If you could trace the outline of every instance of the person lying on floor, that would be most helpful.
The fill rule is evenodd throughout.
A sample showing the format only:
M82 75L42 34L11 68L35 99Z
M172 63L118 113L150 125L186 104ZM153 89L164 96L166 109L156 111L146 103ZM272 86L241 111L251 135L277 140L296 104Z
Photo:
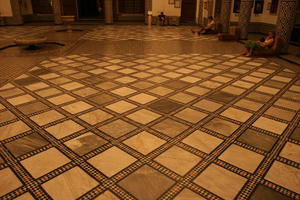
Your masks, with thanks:
M267 37L263 38L262 38L258 41L256 41L250 40L245 43L246 52L242 55L249 57L253 55L253 53L256 49L263 48L272 48L275 42L275 33L273 32L269 32Z
M197 29L193 29L191 30L193 34L194 33L198 33L198 35L203 34L211 34L215 32L215 22L212 16L211 15L208 19L208 23L207 26L203 27L205 28Z

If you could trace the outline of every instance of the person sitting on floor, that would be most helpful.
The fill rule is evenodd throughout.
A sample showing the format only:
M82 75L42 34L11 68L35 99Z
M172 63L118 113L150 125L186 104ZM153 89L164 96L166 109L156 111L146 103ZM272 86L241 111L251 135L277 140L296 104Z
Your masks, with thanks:
M274 45L275 41L275 33L273 32L269 32L267 37L263 38L262 38L258 41L256 41L250 40L245 43L246 51L243 55L249 57L253 55L254 50L261 48L270 48Z
M158 19L159 25L165 25L166 21L166 14L165 16L164 12L161 12L159 16L158 14Z
M205 28L197 29L199 30L193 29L191 30L193 34L194 33L198 33L198 35L203 34L211 34L215 32L215 22L212 16L211 15L208 19L208 23L207 26L203 27Z

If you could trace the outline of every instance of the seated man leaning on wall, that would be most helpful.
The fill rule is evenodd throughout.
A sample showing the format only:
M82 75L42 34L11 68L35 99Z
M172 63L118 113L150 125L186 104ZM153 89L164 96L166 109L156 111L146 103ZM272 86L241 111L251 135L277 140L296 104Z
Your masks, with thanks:
M164 12L161 12L159 16L158 14L158 21L159 25L166 25L166 14L165 16Z
M194 33L198 33L198 35L203 34L210 34L215 33L215 22L212 16L211 15L208 19L207 27L206 25L204 28L198 29L193 29L191 30L193 34Z

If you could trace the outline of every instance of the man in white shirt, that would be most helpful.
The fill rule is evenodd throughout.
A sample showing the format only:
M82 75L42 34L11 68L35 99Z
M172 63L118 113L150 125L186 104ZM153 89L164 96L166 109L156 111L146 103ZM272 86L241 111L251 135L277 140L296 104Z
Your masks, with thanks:
M191 30L193 34L194 33L198 33L199 35L202 34L211 34L215 32L215 22L212 16L211 15L208 19L208 23L206 27L205 25L205 27L198 30L193 29Z

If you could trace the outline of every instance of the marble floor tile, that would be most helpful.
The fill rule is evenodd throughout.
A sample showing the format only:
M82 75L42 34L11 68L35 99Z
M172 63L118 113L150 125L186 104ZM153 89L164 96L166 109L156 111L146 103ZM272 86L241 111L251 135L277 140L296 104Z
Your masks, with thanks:
M232 86L228 86L226 87L220 91L234 95L240 95L246 91L247 90L236 87Z
M215 93L209 96L208 97L213 100L218 101L224 102L225 103L229 103L233 101L237 96L226 92L218 91L220 92L215 92Z
M26 103L36 100L35 98L30 95L26 94L27 95L24 95L8 99L9 104L10 103L14 106L20 105Z
M83 111L87 110L93 107L93 106L82 101L81 101L74 103L66 105L61 108L72 114L76 114Z
M300 93L292 92L288 91L284 93L282 97L283 97L294 100L294 101L298 101L300 98Z
M150 95L149 95L145 93L141 93L139 94L129 98L131 100L132 100L141 104L145 104L150 102L158 98L155 97Z
M258 91L269 94L274 95L278 93L279 91L279 89L277 89L265 86L261 86L257 88L256 91Z
M227 200L230 200L235 198L239 191L243 186L246 183L247 179L229 171L221 167L214 164L212 164L206 168L194 181L195 183L208 190Z
M227 77L221 76L217 76L213 78L210 80L217 81L222 83L226 83L232 80L232 79Z
M155 84L145 81L140 81L135 83L134 83L130 86L132 86L138 89L146 89L151 87Z
M266 103L273 97L268 95L257 93L258 92L253 92L248 95L247 96L248 98L253 100L256 101Z
M297 193L300 193L300 188L298 187L300 184L300 170L299 168L295 168L293 167L277 161L275 161L268 172L265 177L265 179L270 181L276 184L286 188ZM288 177L290 178L285 178Z
M111 92L120 96L127 96L136 92L137 91L127 87L121 87L123 88L119 88L112 91Z
M0 91L0 96L4 98L8 98L11 97L24 93L24 91L18 88L14 88L9 90L4 91Z
M60 119L63 119L65 116L54 110L50 110L52 111L48 111L41 114L35 115L29 118L32 120L40 126L42 126L52 122L56 121Z
M194 106L207 111L212 112L216 111L217 110L223 106L222 104L216 103L212 101L204 99L200 101L193 105Z
M280 135L281 134L284 132L288 125L289 124L287 124L273 120L270 119L265 117L261 117L253 123L253 126L269 131Z
M230 107L231 108L226 109L225 111L221 113L222 116L238 121L242 122L246 122L252 115L252 114L241 110Z
M94 125L98 123L102 122L113 117L112 115L108 113L98 109L99 110L92 111L85 114L79 116L79 118L88 123L92 125Z
M227 136L229 136L235 131L239 128L239 125L232 123L228 121L223 120L218 118L214 118L206 124L203 126L208 129L224 135Z
M53 97L48 99L48 101L49 101L54 104L57 105L63 104L71 101L75 100L75 98L67 94L63 94L63 95Z
M41 185L45 191L50 194L50 195L53 199L70 200L76 199L82 195L98 185L99 183L77 166L66 172L48 181Z
M146 124L147 124L159 118L160 117L162 116L158 114L151 111L144 109L140 109L142 110L139 110L131 114L126 116L127 117L131 119L132 120L145 125Z
M195 98L196 100L196 97L191 95L189 95L185 93L180 92L170 97L169 98L175 101L180 102L185 104L190 102L194 100Z
M188 189L183 189L182 192L181 192L173 199L176 200L204 200L206 199Z
M274 117L285 120L290 121L293 119L296 113L290 111L284 110L273 106L271 107L264 113L273 117Z
M290 137L290 138L295 140L300 141L300 127L296 127Z
M175 121L171 119L166 119L161 122L156 124L157 125L152 126L152 128L170 137L175 137L180 134L188 128L189 127L179 122Z
M238 167L251 173L253 173L264 158L265 157L261 155L246 149L234 144L233 144L225 150L219 157L219 159Z
M187 108L177 113L175 116L179 118L189 122L192 123L197 123L203 119L208 115L206 114L195 110L193 109Z
M205 81L199 84L199 85L207 87L213 89L220 87L222 84L214 81Z
M232 85L245 88L249 89L250 88L254 86L254 85L255 84L244 81L237 81L232 84Z
M30 114L44 110L48 108L48 106L40 102L34 102L34 103L23 105L17 108L21 111L21 112L27 115Z
M122 100L120 101L119 101L115 103L111 104L105 107L107 108L118 113L123 113L133 109L137 107L136 105L135 107L135 105Z
M104 90L113 89L111 88L115 88L120 85L117 84L112 82L107 81L109 82L103 82L96 85L96 87L100 88Z
M98 104L99 105L105 104L113 101L117 99L117 98L107 94L103 93L104 94L101 94L87 99L94 103Z
M184 139L183 138L182 142L195 148L199 150L209 154L210 153L218 146L223 142L223 140L198 130L197 130Z
M174 91L174 90L160 86L159 86L155 88L148 91L154 94L161 95L159 96L164 96Z
M40 82L40 80L34 77L29 77L21 79L20 79L13 81L16 83L20 85L26 86L27 85L33 84L39 82Z
M263 150L268 152L272 149L274 145L277 141L277 138L255 131L256 130L247 129L237 140L243 143L248 144L255 147Z
M111 136L115 138L121 137L122 136L136 129L137 127L122 120L117 120L102 126L98 128L98 129Z
M82 135L68 141L64 143L69 148L76 153L81 156L103 145L107 143L105 140L100 137L96 135L91 132L89 132Z
M144 166L128 176L117 184L135 196L137 199L142 200L152 200L156 199L175 183L173 180L162 174L158 171L152 168L147 165L144 165Z
M210 92L210 90L202 87L196 86L192 86L194 87L191 87L185 90L186 91L193 94L200 96L201 96L209 92Z
M235 105L239 107L248 109L254 111L258 111L263 105L263 104L256 102L245 99L243 99L234 104Z
M31 84L24 87L32 91L37 91L35 90L43 89L48 87L50 86L42 82L38 82L38 83Z
M84 87L84 85L77 82L69 82L71 83L67 83L59 86L66 90L73 90Z
M164 85L176 90L179 90L184 88L188 86L189 84L183 81L178 80L175 80L171 81L167 82L169 83L164 84Z
M284 108L287 108L292 110L297 111L300 109L300 103L287 100L283 99L280 99L278 100L273 104Z
M114 175L130 165L136 161L136 159L130 155L116 147L113 147L95 156L88 160L89 163L104 174L109 177L110 177Z
M25 124L25 123L21 121L17 121L0 127L0 131L1 135L0 136L0 140L4 140L6 139L17 135L28 131L32 129L31 128Z
M6 148L16 157L23 155L30 152L38 149L48 144L49 144L49 142L37 133L32 133L34 134L31 134L13 141L5 144Z
M12 113L9 111L2 111L4 112L0 112L0 123L6 122L11 120L16 119L16 116Z
M37 94L42 97L47 97L58 94L62 93L63 92L55 88L48 88L46 89L37 91L36 94Z
M63 138L64 137L68 136L74 133L84 129L83 127L71 120L68 120L50 127L45 129L48 132L55 137L59 139Z
M150 108L156 111L161 112L167 114L179 109L183 105L164 99L157 101L150 104L149 105Z
M290 142L287 142L282 150L280 154L280 156L286 158L295 162L300 163L300 156L299 158L300 152L300 145L295 144Z
M124 141L123 143L129 146L133 149L134 149L143 154L146 155L153 151L165 143L167 142L147 132L144 131Z
M0 175L1 179L0 184L0 196L2 196L22 186L22 184L15 174L14 174L10 168L5 168L0 170Z
M252 200L262 200L266 199L279 200L290 200L292 199L288 197L283 195L282 194L271 189L267 187L260 184L259 184L255 190L254 192L249 199Z
M92 88L86 87L81 89L71 92L79 96L84 97L85 97L98 93L99 91Z
M177 173L182 176L183 176L192 168L198 163L202 160L201 158L180 148L176 146L174 146L163 153L154 159L156 161L164 166L169 169Z
M55 148L51 148L43 152L21 161L21 163L29 172L34 178L38 178L60 167L69 162L70 162L70 160L58 150ZM48 160L50 159L48 158L56 158L54 159Z
M270 87L279 89L283 88L286 84L284 83L272 80L268 80L270 81L266 81L264 84L265 86L269 86Z

